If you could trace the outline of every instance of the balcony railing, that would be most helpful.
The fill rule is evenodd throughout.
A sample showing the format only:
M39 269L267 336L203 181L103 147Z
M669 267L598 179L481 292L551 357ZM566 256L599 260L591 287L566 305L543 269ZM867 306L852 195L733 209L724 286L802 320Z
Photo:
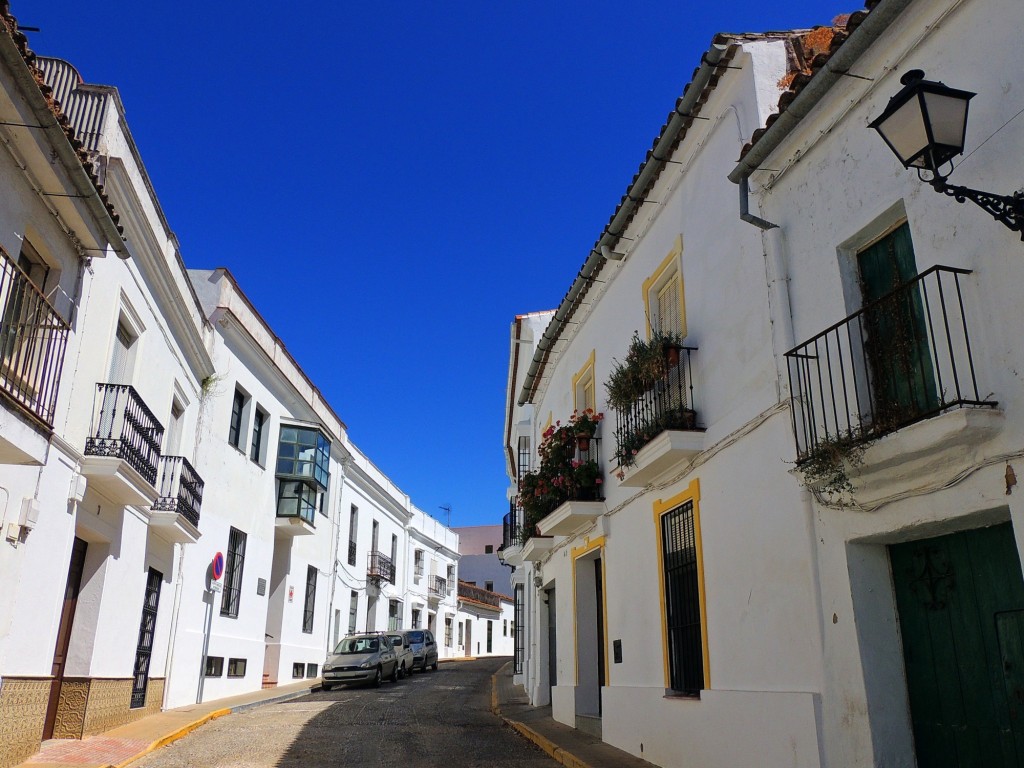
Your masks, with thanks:
M497 594L473 585L463 582L459 582L458 589L458 597L465 598L500 609L500 599Z
M447 593L447 583L446 578L436 575L430 577L428 584L428 590L430 595L438 597L444 597Z
M159 497L151 508L156 511L166 511L178 513L185 517L193 526L198 527L204 482L193 467L184 457L174 456L163 456L160 461Z
M510 512L503 517L503 536L501 549L504 550L510 547L521 546L524 541L522 521L523 517L521 508L517 505L517 498L510 500Z
M634 456L658 435L667 430L692 430L697 429L692 366L692 354L698 350L694 347L680 347L678 364L666 367L665 375L624 410L616 412L617 419L615 435L617 444L615 457L620 466L632 464Z
M382 553L378 551L373 551L368 553L368 557L367 578L376 582L386 581L395 584L395 570L393 561Z
M792 397L792 416L798 463L805 461L825 443L868 441L949 409L969 407L995 407L997 403L980 395L969 337L960 278L971 271L937 265L786 353Z
M99 383L97 387L93 434L86 440L85 454L90 455L123 459L152 485L156 485L160 450L164 429L131 385Z
M60 377L70 327L5 250L0 248L0 391L16 404L48 427L52 427Z

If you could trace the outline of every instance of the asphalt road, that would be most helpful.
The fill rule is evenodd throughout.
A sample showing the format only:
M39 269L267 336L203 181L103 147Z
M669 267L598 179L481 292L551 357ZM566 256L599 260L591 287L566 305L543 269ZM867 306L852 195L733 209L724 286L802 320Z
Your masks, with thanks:
M384 682L380 688L340 688L219 718L133 764L133 768L311 768L322 766L353 768L373 767L400 768L550 768L559 765L538 748L507 727L490 710L490 676L508 660L495 658L441 664L437 672L421 672L396 683Z

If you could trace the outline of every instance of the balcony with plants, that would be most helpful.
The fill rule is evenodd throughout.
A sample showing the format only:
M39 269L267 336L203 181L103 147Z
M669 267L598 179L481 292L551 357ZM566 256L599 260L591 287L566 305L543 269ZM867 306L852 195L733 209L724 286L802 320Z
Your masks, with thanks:
M792 400L792 423L796 446L797 466L809 486L828 495L853 491L850 475L888 468L942 453L961 451L996 433L1002 414L996 410L997 402L980 386L967 324L964 277L971 271L936 265L878 298L786 353ZM900 443L872 446L870 458L864 455L870 444L899 431Z
M604 511L602 487L604 482L600 452L601 439L597 435L604 414L588 409L574 412L567 424L562 425L560 421L545 431L538 449L539 466L536 471L527 473L520 479L518 499L523 511L523 526L526 537L531 540L538 536L567 535L584 523L593 520ZM534 542L532 549L536 549L539 544ZM525 548L532 547L529 540Z
M681 461L686 461L701 451L704 444L703 429L699 427L695 401L693 366L695 347L685 345L678 334L655 332L645 341L635 331L624 359L615 363L606 383L607 401L616 414L616 449L614 457L618 465L617 476L623 486L641 487Z

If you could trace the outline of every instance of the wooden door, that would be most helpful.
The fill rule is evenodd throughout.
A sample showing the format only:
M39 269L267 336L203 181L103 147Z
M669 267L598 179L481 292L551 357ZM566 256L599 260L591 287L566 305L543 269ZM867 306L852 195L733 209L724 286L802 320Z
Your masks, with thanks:
M87 547L87 542L76 537L73 544L60 620L51 672L52 679L42 737L45 740L52 737L58 709L60 691L68 652L76 607L81 584Z
M1024 580L1010 523L894 546L890 550L917 758L919 768L1006 768L1024 766Z
M924 308L919 287L909 284L918 276L909 227L906 223L857 255L863 296L865 344L870 370L875 419L902 424L935 410L938 406L934 370L930 353Z

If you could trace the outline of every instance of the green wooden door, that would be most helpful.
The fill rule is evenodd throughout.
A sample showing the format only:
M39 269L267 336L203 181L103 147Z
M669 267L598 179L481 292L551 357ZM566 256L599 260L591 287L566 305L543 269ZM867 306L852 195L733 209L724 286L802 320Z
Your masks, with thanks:
M889 547L903 648L916 751L919 768L1005 768L1024 766L1024 580L1010 523Z
M918 276L909 226L905 223L857 256L865 311L863 317L867 358L871 371L875 421L899 426L937 409L938 401L921 292L918 285L907 285Z

